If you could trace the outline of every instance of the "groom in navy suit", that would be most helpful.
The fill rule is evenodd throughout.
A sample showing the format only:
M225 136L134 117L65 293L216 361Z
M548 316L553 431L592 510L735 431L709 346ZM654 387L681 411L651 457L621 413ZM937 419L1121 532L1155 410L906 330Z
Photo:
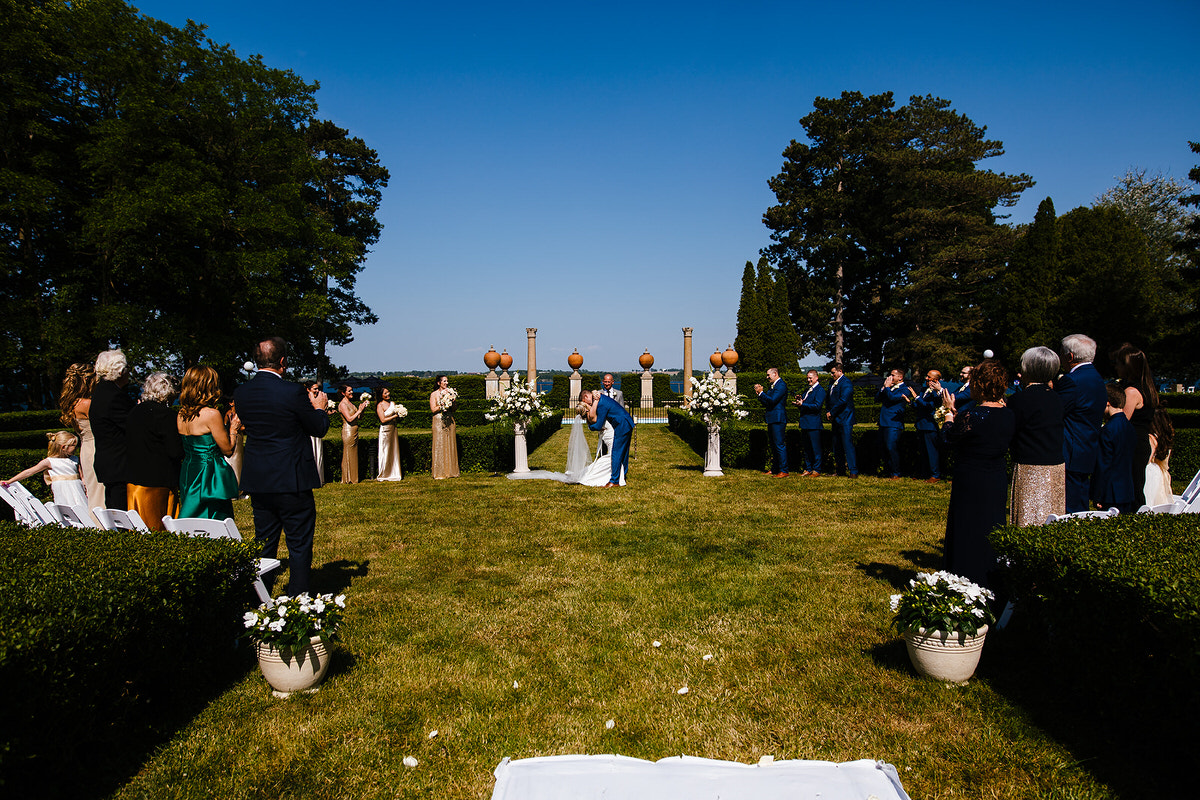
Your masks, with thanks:
M788 473L785 433L787 421L786 414L786 403L788 396L787 384L780 378L777 368L769 368L766 373L772 385L765 390L761 384L755 384L754 389L760 401L766 409L765 417L769 443L772 449L774 468L773 473L775 477L786 477Z
M316 514L312 490L321 486L310 438L324 436L330 424L325 410L329 398L322 392L305 393L303 386L283 379L286 368L286 342L277 336L258 342L254 356L258 371L254 378L237 389L234 396L235 405L247 435L240 488L251 496L256 541L261 545L261 557L276 558L281 532L285 535L289 556L289 596L308 592Z
M1100 431L1107 403L1107 395L1104 381L1092 363L1096 349L1095 340L1080 334L1064 337L1061 343L1061 356L1065 367L1064 374L1053 384L1062 402L1064 431L1063 452L1066 472L1065 507L1067 513L1089 510L1089 493L1091 476L1097 465L1100 442Z
M605 488L619 486L622 469L628 482L630 443L635 422L632 416L619 404L609 396L585 390L580 397L580 403L587 406L587 420L590 430L603 431L606 422L612 425L614 432L611 454L612 469L610 479Z

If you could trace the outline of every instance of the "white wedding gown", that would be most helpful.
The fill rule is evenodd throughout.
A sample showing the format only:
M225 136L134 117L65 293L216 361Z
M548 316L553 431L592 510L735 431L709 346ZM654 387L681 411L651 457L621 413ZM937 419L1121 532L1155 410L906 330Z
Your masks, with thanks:
M589 451L582 421L576 419L572 424L568 448L566 471L561 473L544 470L536 470L525 473L510 473L507 477L511 479L538 479L553 480L565 483L601 487L607 484L611 476L611 454L598 455L589 463ZM624 473L622 469L619 482L622 487L626 483Z

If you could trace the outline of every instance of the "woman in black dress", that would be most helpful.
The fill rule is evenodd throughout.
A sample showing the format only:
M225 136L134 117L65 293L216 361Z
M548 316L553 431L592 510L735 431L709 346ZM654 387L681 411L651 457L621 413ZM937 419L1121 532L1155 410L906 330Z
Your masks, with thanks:
M1159 405L1159 398L1145 353L1128 343L1124 343L1111 354L1116 374L1126 395L1124 412L1134 428L1136 436L1132 469L1135 492L1134 503L1135 510L1145 504L1145 469L1152 451L1150 440L1151 428L1156 409Z
M1051 385L1060 370L1060 357L1048 347L1035 347L1025 351L1021 358L1021 390L1008 399L1008 405L1014 416L1015 430L1011 445L1013 467L1011 506L1011 520L1014 525L1042 525L1050 514L1061 515L1065 513L1065 483L1063 403Z
M999 362L988 359L971 371L971 408L955 415L953 397L944 392L943 401L948 409L942 431L945 441L954 448L954 473L948 514L944 549L946 570L964 577L981 586L991 588L989 574L995 569L995 554L987 538L991 530L1005 524L1008 483L1005 456L1014 434L1015 420L1012 411L1005 406L1004 395L1008 382L1007 372Z

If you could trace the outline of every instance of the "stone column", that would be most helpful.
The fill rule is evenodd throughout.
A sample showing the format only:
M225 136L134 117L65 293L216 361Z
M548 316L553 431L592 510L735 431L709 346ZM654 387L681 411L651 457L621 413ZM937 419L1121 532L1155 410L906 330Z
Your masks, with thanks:
M531 391L536 391L536 382L537 378L536 365L536 338L537 328L527 328L527 379L528 385Z
M691 383L692 373L692 336L693 328L689 327L683 327L682 330L684 337L684 351L683 362L684 388L685 406L692 396L692 387Z

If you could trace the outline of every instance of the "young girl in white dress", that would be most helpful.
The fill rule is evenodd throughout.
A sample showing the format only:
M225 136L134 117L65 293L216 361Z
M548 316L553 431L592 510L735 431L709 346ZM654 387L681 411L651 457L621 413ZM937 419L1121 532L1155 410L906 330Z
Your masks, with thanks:
M19 473L8 481L0 482L4 487L42 472L46 472L45 480L51 487L55 503L87 508L87 498L80 474L79 461L73 457L78 441L75 434L66 430L46 434L49 440L48 449L48 456L37 464Z

